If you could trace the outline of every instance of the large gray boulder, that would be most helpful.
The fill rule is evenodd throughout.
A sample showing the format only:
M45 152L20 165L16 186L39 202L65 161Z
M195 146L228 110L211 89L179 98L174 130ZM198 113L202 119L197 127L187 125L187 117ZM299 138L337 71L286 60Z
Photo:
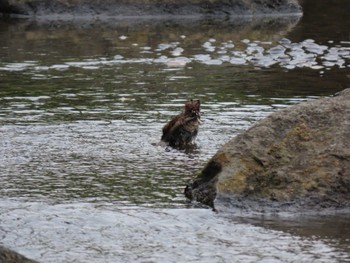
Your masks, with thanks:
M310 101L281 110L272 114L259 122L243 133L237 136L223 146L210 161L198 177L186 188L185 193L188 198L222 209L227 207L247 209L257 211L283 211L291 209L320 211L325 208L350 208L350 89L346 89L335 96Z
M107 16L141 16L184 15L224 15L251 14L301 13L301 8L297 0L188 0L184 1L166 0L73 0L69 1L63 0L0 0L0 13L16 14L34 16L50 16L54 15Z

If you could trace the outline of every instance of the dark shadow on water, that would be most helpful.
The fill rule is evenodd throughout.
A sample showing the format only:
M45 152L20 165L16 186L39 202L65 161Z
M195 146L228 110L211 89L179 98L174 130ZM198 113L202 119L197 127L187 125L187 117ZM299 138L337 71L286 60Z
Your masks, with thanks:
M331 3L326 1L302 0L303 14L299 24L286 36L294 41L302 41L306 39L312 39L319 43L326 43L329 41L334 41L334 43L339 43L339 41L350 41L350 36L349 32L350 24L350 19L348 19L350 7L350 1L346 0L333 0Z

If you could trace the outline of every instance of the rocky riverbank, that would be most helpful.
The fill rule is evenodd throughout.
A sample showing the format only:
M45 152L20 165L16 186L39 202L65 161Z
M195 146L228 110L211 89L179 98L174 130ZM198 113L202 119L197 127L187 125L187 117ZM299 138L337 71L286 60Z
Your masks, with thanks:
M274 113L256 124L224 145L210 161L201 173L186 189L185 193L188 198L221 209L225 207L244 209L255 211L283 211L292 209L320 211L329 208L350 208L350 89L346 89L335 96L306 102Z
M97 0L75 0L71 1L61 0L44 0L40 1L34 0L0 0L0 13L30 16L35 16L52 18L52 15L65 16L106 16L110 17L127 16L178 16L201 15L223 15L227 16L265 14L274 14L301 13L301 8L297 0L200 0L178 1L168 0L164 1L154 0L131 0L127 1L107 0L103 1Z

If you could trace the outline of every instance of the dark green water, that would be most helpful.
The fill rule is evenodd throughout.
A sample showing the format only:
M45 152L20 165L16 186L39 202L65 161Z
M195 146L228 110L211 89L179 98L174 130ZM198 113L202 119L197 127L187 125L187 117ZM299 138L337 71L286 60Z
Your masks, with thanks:
M0 190L3 244L21 251L43 262L110 262L173 262L185 254L184 262L226 262L233 258L241 262L332 262L349 260L349 231L336 234L322 227L322 222L330 229L329 218L304 220L277 218L266 220L226 220L208 210L194 209L185 200L183 190L188 181L200 171L208 160L226 141L273 111L303 101L333 94L349 86L350 37L348 20L343 20L345 9L332 9L327 13L316 12L306 3L304 17L225 20L120 20L99 21L87 20L61 21L1 20L0 26L0 176L2 184ZM196 143L197 147L188 153L157 146L163 125L174 115L180 112L185 101L191 98L201 99L202 103L202 124ZM335 216L338 228L349 229L347 215ZM319 3L314 10L324 10L323 4ZM111 245L121 235L125 240ZM305 231L290 231L297 226ZM82 231L80 224L91 230ZM337 0L338 7L345 4ZM313 235L305 234L309 228ZM316 221L321 227L314 227Z

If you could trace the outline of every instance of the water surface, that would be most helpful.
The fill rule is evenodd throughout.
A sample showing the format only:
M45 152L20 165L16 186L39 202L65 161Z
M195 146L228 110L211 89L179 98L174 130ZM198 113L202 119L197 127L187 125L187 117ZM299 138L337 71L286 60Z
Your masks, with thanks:
M321 27L316 23L310 31L310 13L303 17L226 20L219 19L191 20L96 21L92 20L54 21L4 20L0 22L0 123L1 232L2 244L44 262L228 262L233 258L240 262L332 262L349 260L349 231L334 233L331 222L336 222L339 229L350 229L346 214L319 218L302 217L250 219L246 216L234 218L216 214L209 209L200 209L188 203L183 194L184 187L204 166L221 145L271 112L304 101L331 95L347 87L349 82L350 37L343 34L349 27L330 11L329 18L339 25L339 34ZM202 103L202 123L195 147L187 151L178 151L158 145L163 125L182 110L184 102L191 98L200 99ZM316 222L327 226L314 228ZM290 231L302 228L306 231Z

